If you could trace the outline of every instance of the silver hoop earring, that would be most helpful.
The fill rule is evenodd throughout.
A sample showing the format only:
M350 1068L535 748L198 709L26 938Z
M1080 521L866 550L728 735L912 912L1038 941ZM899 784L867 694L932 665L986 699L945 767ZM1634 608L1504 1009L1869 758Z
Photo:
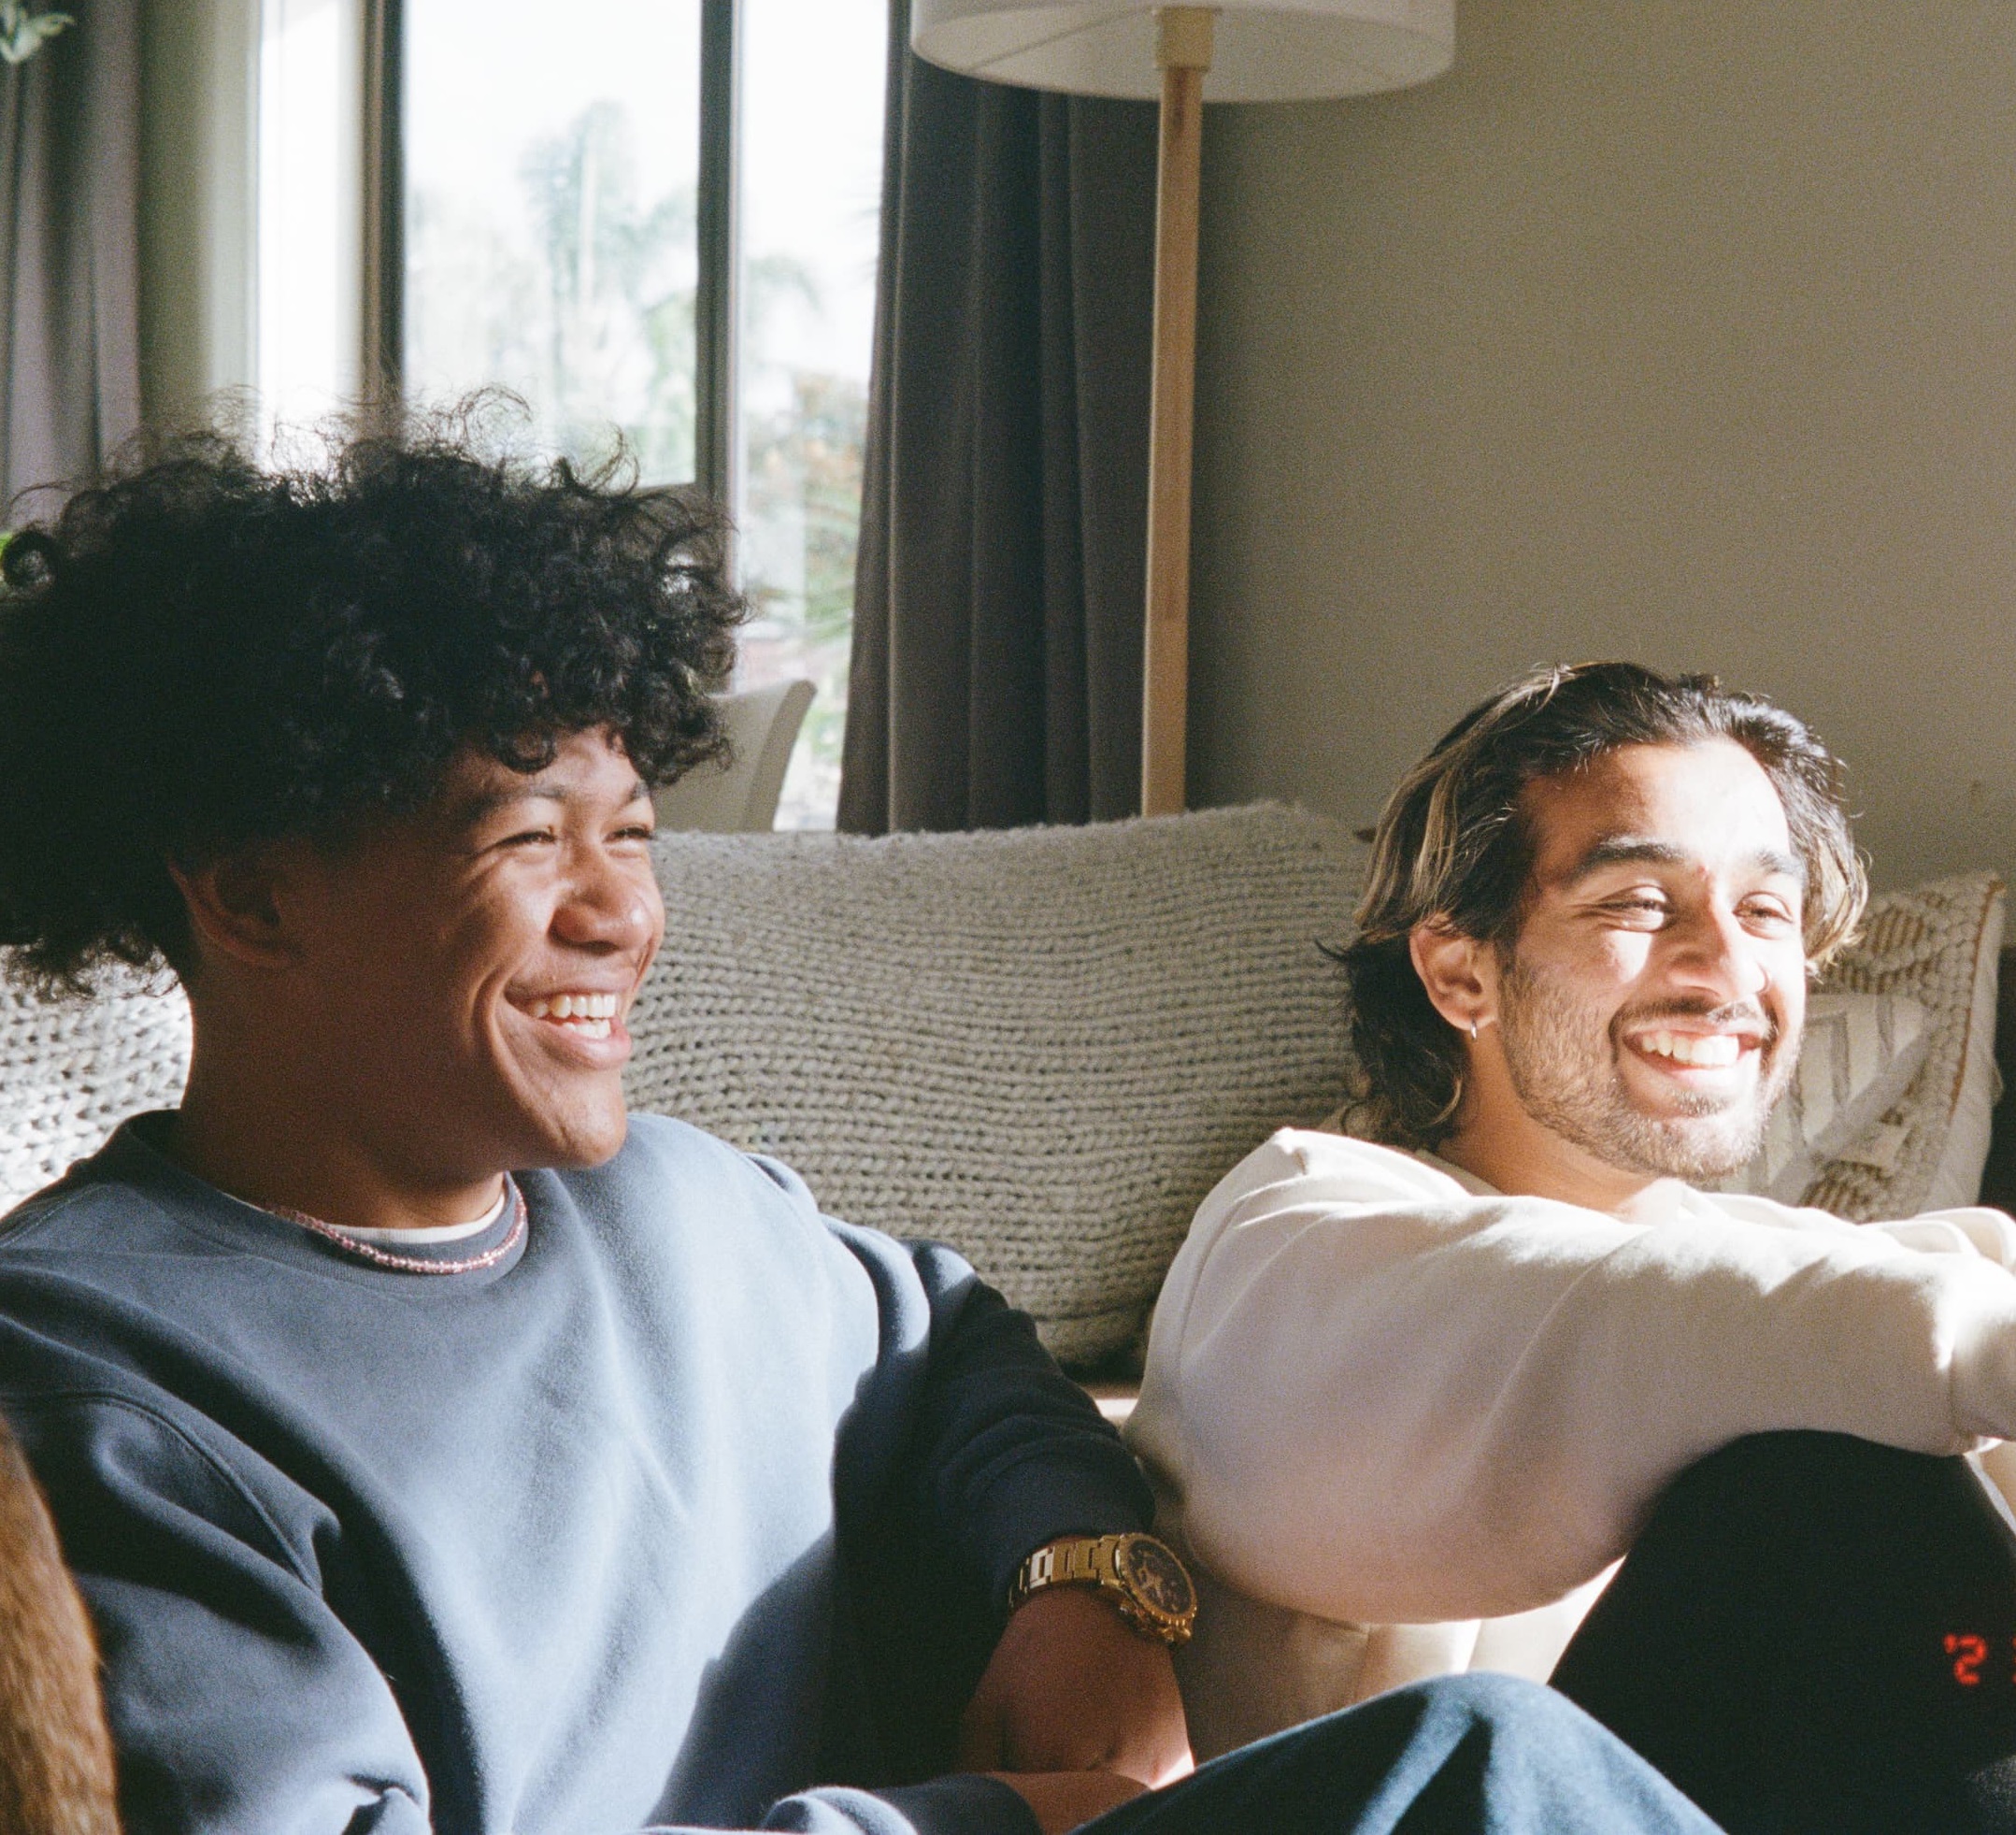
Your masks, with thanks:
M1479 1038L1480 1026L1474 1018L1469 1024L1469 1036L1473 1041Z

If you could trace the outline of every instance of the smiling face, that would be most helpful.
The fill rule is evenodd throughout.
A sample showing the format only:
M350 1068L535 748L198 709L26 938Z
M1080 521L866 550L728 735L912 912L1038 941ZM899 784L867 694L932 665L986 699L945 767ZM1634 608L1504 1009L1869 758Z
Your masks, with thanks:
M663 935L663 909L651 865L651 800L626 756L602 732L569 735L548 768L527 777L474 750L458 755L437 795L415 816L379 824L360 840L291 877L301 1006L315 1014L313 1048L330 1066L362 1154L424 1183L482 1178L506 1168L593 1165L614 1154L626 1133L621 1072L631 1048L624 1019Z
M1742 746L1718 738L1694 746L1634 745L1609 752L1585 769L1531 784L1523 800L1536 851L1518 937L1507 952L1468 944L1467 981L1446 977L1436 1004L1459 1025L1478 1025L1468 1093L1450 1154L1503 1187L1590 1201L1590 1189L1623 1191L1666 1175L1696 1181L1732 1171L1754 1154L1771 1108L1794 1069L1803 1024L1807 968L1802 929L1802 878L1780 802L1768 776Z

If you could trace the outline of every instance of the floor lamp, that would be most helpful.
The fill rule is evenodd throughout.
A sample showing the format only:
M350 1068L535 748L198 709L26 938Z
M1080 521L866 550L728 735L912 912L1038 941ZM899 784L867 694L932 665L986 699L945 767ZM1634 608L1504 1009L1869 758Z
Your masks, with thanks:
M1439 75L1453 59L1453 0L1219 0L1211 7L1158 6L1136 0L912 0L912 46L921 57L954 71L1017 85L1078 93L1161 100L1152 351L1141 805L1145 814L1175 813L1185 806L1192 449L1202 106L1205 101L1282 101L1337 97L1405 86Z

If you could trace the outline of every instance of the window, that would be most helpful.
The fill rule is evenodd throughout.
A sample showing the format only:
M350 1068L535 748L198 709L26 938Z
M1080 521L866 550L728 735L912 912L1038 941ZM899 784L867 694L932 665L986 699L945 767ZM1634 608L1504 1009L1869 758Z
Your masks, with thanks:
M450 400L487 383L504 382L532 406L532 439L542 450L593 461L620 428L651 481L694 479L694 312L697 280L696 206L699 144L699 0L405 0L403 387L409 399Z
M736 565L758 610L743 642L742 685L807 674L819 690L786 781L780 826L831 826L837 796L878 243L887 0L262 0L258 380L269 411L292 422L313 417L369 382L375 323L407 399L437 403L497 382L526 399L530 448L593 462L621 432L651 481L701 480L729 497L737 529ZM378 66L395 157L370 157L372 34L391 34L391 55ZM388 220L379 273L362 251Z
M257 148L256 319L250 374L268 421L298 424L316 422L356 395L361 386L363 187L360 108L364 34L361 0L262 0L259 9L256 122Z
M837 797L874 312L888 14L886 0L742 0L745 36L742 157L744 279L741 290L738 504L744 581L759 609L745 638L743 669L751 681L808 675L819 688L786 781L780 824L831 826Z

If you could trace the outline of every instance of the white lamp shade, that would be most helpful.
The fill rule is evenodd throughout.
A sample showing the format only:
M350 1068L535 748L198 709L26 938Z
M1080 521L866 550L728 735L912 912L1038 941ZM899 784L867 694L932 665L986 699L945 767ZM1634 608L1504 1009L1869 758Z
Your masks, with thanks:
M1203 86L1206 101L1284 101L1351 95L1406 86L1436 77L1451 66L1454 42L1454 0L1210 0L1217 18L1213 61ZM922 58L952 70L1005 83L1085 94L1152 99L1162 93L1156 56L1156 5L1141 0L913 0L912 46Z

